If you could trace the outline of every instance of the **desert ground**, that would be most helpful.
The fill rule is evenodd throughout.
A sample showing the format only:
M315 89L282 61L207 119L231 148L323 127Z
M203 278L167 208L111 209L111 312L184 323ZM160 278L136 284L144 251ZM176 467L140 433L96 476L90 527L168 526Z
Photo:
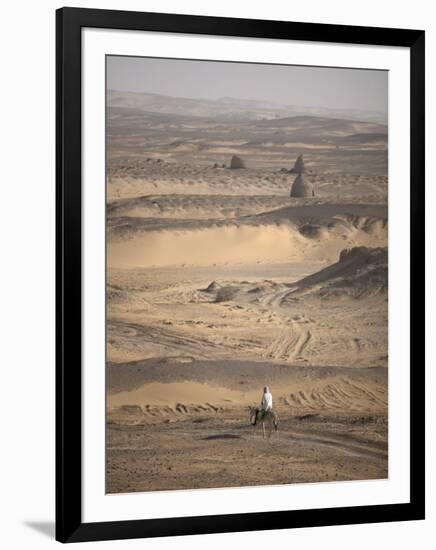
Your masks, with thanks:
M225 100L196 102L177 98L109 91L107 114L107 366L106 489L107 493L386 478L388 474L388 292L387 126L370 116L288 113L285 108ZM264 441L261 429L250 424L248 408L260 402L263 385L270 385L280 428ZM289 192L296 175L290 172L297 157L302 154L315 197L290 198ZM238 155L247 167L230 169L231 156Z

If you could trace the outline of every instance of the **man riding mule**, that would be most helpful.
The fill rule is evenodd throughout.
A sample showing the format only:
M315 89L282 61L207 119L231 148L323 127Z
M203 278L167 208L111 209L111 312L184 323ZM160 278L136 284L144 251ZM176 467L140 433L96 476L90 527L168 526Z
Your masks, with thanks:
M263 436L265 439L265 423L268 423L269 427L268 437L270 437L273 425L276 432L278 431L278 417L272 407L272 395L268 386L265 386L264 388L260 407L250 407L250 420L253 425L257 425L257 423L261 423L263 430Z

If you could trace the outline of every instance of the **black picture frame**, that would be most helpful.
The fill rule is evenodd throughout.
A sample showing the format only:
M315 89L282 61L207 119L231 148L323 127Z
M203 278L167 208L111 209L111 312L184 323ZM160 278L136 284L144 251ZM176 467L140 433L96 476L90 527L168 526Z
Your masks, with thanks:
M425 32L418 30L349 26L150 13L69 8L61 8L56 12L56 179L57 183L56 214L56 302L56 540L70 542L277 529L299 527L385 522L425 519L425 490L424 313L424 187L425 183L424 148L425 130L424 113L425 85L424 76ZM411 72L410 82L411 130L410 138L411 194L411 265L410 452L410 503L223 515L82 523L82 415L81 411L82 311L82 263L81 116L81 31L83 27L227 36L404 47L410 50Z

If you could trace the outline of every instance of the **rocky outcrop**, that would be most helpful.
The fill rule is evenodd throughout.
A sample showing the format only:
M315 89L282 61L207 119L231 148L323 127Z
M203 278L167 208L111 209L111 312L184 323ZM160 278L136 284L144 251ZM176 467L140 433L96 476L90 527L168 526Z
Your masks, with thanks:
M387 295L388 283L388 253L387 248L370 248L362 246L340 251L339 261L301 280L295 284L298 289L293 295L304 292L306 296L309 292L317 294L323 298L343 298L347 297L356 299L372 296L379 296L385 299Z
M222 287L220 284L215 281L212 281L205 289L201 289L202 292L213 293L218 292Z

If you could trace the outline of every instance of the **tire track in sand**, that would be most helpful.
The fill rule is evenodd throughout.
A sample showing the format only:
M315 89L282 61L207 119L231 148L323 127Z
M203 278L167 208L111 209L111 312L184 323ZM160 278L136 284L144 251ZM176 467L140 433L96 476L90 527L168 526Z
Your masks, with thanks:
M312 337L310 330L302 328L301 324L291 319L286 319L287 322L283 322L282 328L277 336L270 344L264 353L264 357L289 361L303 358L302 356ZM294 293L295 287L287 287L284 289L268 293L260 299L260 304L264 307L270 307L273 309L280 309L283 302L289 294Z
M348 441L343 438L332 435L327 436L315 434L308 435L295 432L288 435L293 440L303 443L326 446L337 450L347 455L357 456L368 459L381 460L379 459L386 460L388 453L387 449L380 445L352 440Z

